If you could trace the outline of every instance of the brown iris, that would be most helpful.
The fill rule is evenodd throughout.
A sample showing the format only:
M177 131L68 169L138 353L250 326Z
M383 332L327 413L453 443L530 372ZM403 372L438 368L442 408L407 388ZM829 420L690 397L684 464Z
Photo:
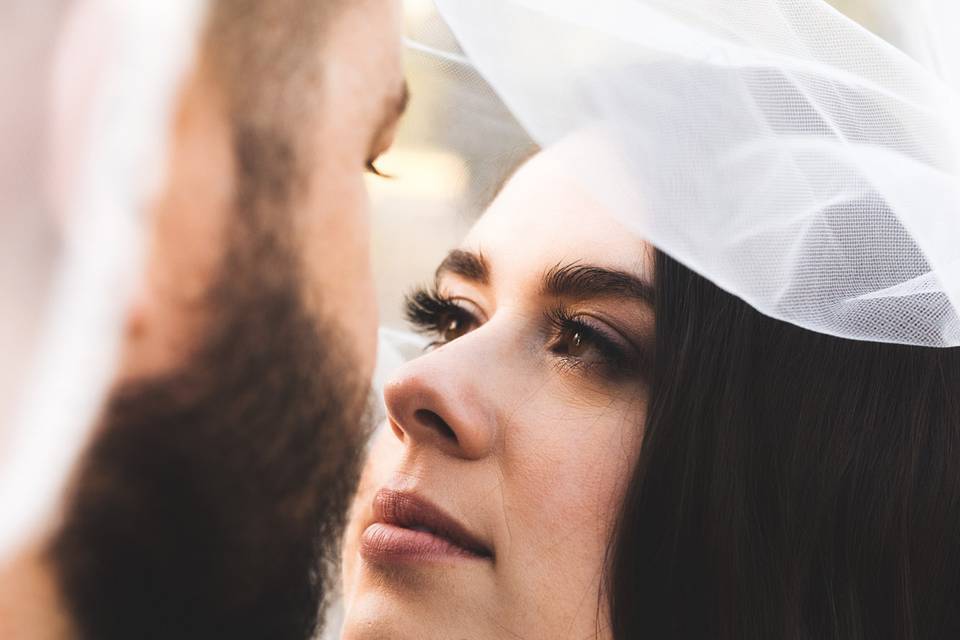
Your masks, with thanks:
M448 317L443 328L442 335L442 340L445 342L449 342L458 338L467 333L470 329L470 322L465 322L463 318L455 317Z
M558 346L562 345L563 353L570 356L577 357L583 356L588 351L589 342L578 328L568 327L563 330L557 341Z

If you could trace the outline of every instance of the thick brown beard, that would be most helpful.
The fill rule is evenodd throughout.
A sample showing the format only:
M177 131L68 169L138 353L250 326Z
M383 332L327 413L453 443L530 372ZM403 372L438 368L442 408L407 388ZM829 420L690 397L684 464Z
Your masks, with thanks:
M123 386L110 398L97 436L80 466L62 526L50 548L59 583L80 637L92 640L143 638L305 639L316 630L347 507L355 485L367 404L367 383L355 374L352 354L333 322L320 322L305 307L296 262L275 236L248 226L241 229L211 295L212 330L192 360L173 375Z

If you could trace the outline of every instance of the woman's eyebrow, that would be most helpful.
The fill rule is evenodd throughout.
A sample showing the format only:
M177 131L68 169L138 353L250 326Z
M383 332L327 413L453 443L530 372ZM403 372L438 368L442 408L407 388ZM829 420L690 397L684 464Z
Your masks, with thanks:
M490 277L490 268L482 254L461 250L454 250L449 253L439 266L436 272L437 280L447 274L457 275L467 280L480 284L488 284Z
M584 299L602 297L636 298L649 305L654 305L655 293L653 287L638 277L627 272L593 265L575 263L563 266L557 265L545 273L542 280L541 291L544 295Z

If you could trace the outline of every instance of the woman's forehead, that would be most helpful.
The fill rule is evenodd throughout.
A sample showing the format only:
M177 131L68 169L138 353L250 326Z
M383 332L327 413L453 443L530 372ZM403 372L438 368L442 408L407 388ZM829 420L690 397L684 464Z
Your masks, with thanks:
M626 228L609 210L594 199L573 176L566 154L549 150L536 155L514 175L488 210L471 230L461 248L484 256L492 271L513 276L525 276L531 271L539 273L558 265L576 263L593 264L643 275L646 270L645 259L648 246L640 235Z

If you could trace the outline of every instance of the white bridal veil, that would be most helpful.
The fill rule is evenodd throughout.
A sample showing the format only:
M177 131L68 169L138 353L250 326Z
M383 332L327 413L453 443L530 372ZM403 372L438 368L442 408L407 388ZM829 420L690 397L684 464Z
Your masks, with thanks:
M202 15L203 0L167 2L131 2L127 0L4 0L0 5L0 85L3 97L0 112L0 294L4 309L0 317L0 559L1 564L35 528L51 517L71 466L85 442L113 374L125 311L138 277L146 202L162 178L170 109L183 72L189 64Z
M953 0L911 0L882 7L896 14L900 49L818 0L439 0L437 4L461 49L437 50L433 43L412 43L413 48L434 49L436 56L475 66L537 143L544 147L565 139L581 145L579 159L570 173L641 236L763 313L818 332L855 339L937 347L960 346L960 68L960 5ZM479 118L474 124L481 136L488 122Z

